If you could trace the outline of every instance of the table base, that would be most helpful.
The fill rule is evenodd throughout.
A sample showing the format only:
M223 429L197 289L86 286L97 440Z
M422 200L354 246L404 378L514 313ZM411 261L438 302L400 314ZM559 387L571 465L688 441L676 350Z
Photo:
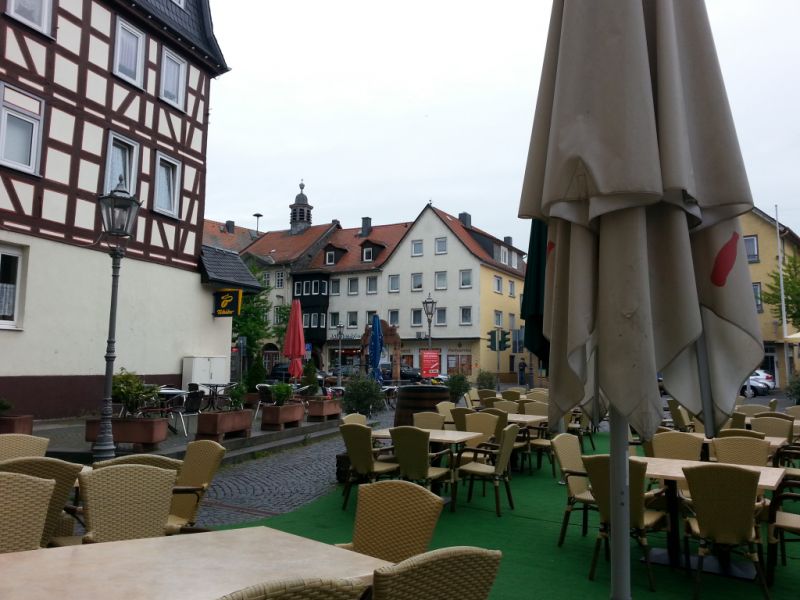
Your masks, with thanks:
M745 560L735 561L728 560L724 565L718 556L712 555L704 557L703 564L703 572L730 577L749 580L754 580L756 577L756 571L753 563ZM665 549L659 548L651 548L650 553L650 562L654 565L662 565L669 566L670 562L668 553ZM692 574L697 570L698 555L690 555L690 563ZM682 559L680 568L684 568ZM642 557L641 562L645 562Z

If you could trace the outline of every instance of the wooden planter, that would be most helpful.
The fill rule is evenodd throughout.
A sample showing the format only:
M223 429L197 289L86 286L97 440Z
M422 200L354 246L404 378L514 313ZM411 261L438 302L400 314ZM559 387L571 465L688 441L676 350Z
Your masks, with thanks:
M115 443L129 443L141 446L143 450L151 450L156 448L157 444L167 438L168 418L114 418L112 422L112 434ZM85 440L89 442L96 441L99 429L100 418L85 419Z
M245 408L251 409L255 409L259 402L260 398L260 394L257 392L246 393L244 400L244 404Z
M0 417L0 434L7 433L12 433L32 435L33 421L33 415L8 415Z
M261 430L282 430L286 428L299 427L304 417L305 409L302 403L291 402L280 406L274 405L266 405L262 407Z
M197 432L195 440L208 439L221 442L225 439L234 438L249 438L251 433L251 424L253 417L253 411L249 409L242 410L199 413L197 421Z
M309 399L307 403L309 421L325 421L331 419L338 419L342 413L341 402L339 399L330 399L323 397Z

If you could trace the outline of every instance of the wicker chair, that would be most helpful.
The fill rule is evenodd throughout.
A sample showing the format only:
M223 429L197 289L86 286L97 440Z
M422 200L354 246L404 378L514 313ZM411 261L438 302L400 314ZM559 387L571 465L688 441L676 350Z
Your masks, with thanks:
M415 413L412 415L413 425L415 427L425 429L432 429L439 430L444 428L445 416L437 412L424 411Z
M786 414L790 415L795 419L800 419L800 405L790 406L785 408L784 411Z
M519 400L521 395L520 391L514 390L505 390L501 392L501 397L505 400L515 401Z
M433 453L429 453L429 443L430 433L417 427L407 426L400 426L390 429L390 433L401 477L406 480L418 483L430 489L432 483L444 480L448 483L452 483L452 470L448 467L432 466L431 462L447 456L447 464L452 464L452 453L449 448Z
M117 466L123 464L145 465L179 472L182 466L183 461L159 455L151 454L132 454L94 463L91 467L95 470L100 469L110 466Z
M538 401L531 401L523 404L523 414L542 416L548 416L549 405L545 403Z
M496 576L502 554L498 551L479 548L455 546L436 550L411 558L394 565L381 568L374 572L373 583L373 600L417 600L425 598L440 600L486 600Z
M0 463L0 473L17 473L54 481L54 485L50 498L43 530L40 542L42 547L46 547L54 537L71 534L71 527L74 522L63 510L68 501L78 475L82 469L82 465L47 457L30 457L7 460Z
M785 413L773 411L767 411L759 413L754 415L754 418L771 417L782 419L789 421L794 421L794 417L792 415Z
M678 430L684 432L693 430L692 429L690 417L688 411L677 402L678 401L670 397L667 402L674 426Z
M445 429L455 429L451 413L452 409L456 407L455 403L448 401L444 401L437 403L436 408L438 413L442 415L444 418L445 425L444 426Z
M748 417L753 417L759 413L768 411L769 407L765 405L757 404L744 404L736 406L735 411L743 413Z
M365 583L348 580L324 579L288 579L254 585L223 596L216 600L358 600L369 586Z
M666 524L667 516L665 512L647 509L645 505L645 493L646 463L636 458L629 458L630 520L630 532L640 546L647 566L650 589L655 592L655 586L649 558L649 546L647 540L647 533L659 529ZM592 456L582 456L600 514L600 528L595 546L589 574L590 581L594 579L601 545L608 545L610 531L611 501L609 455L596 455Z
M494 402L493 408L501 410L506 412L509 414L518 414L519 406L517 401L509 399L504 399L502 400L498 400Z
M769 585L773 584L778 546L780 550L782 567L787 565L786 550L786 543L790 542L795 543L800 541L800 512L797 505L800 501L800 493L782 491L774 493L770 506L769 529L768 542L767 581ZM793 511L781 510L787 501L795 502ZM786 534L791 534L796 537L787 539Z
M2 472L0 476L0 512L4 516L0 521L0 553L13 552L38 549L41 543L48 514L48 509L56 481L17 473Z
M391 480L360 486L352 542L339 546L356 552L391 562L399 562L423 553L427 550L444 503L442 499L428 490L416 484L407 481Z
M508 412L497 407L496 404L491 408L487 408L480 412L484 414L489 414L497 417L497 422L495 427L495 431L493 435L494 440L499 440L502 432L508 424ZM489 441L493 441L493 440L486 440Z
M497 394L495 390L491 389L482 388L477 390L478 396L483 405L483 400L488 398L489 399L493 399L497 398Z
M658 433L652 437L652 448L653 456L657 458L668 458L672 459L700 461L703 444L703 440L688 433L675 431ZM678 489L683 501L689 503L691 498L688 486L684 481L677 481Z
M527 394L528 399L546 404L549 404L549 391L542 389L535 389Z
M0 461L17 458L32 457L44 457L50 440L47 438L22 434L0 434Z
M713 445L716 456L719 463L739 465L764 466L768 463L770 452L770 444L765 440L752 437L738 436L727 436L713 439Z
M166 531L168 535L180 533L186 528L192 527L195 523L200 504L206 493L221 463L226 451L225 447L213 440L197 440L188 444L181 467L178 472L175 493L172 498Z
M751 427L753 431L761 432L770 437L780 437L786 439L787 443L792 441L793 433L793 419L787 419L769 416L771 417L751 417Z
M366 426L355 423L342 424L339 428L343 438L350 463L350 468L344 491L344 499L342 509L346 510L352 485L364 482L374 482L380 477L396 475L400 466L396 463L385 461L376 461L375 454L393 449L388 447L373 448L371 434L372 430Z
M54 545L63 545L124 540L164 536L174 487L176 480L176 471L145 465L122 464L78 474L84 502L87 532L82 539L55 538Z
M737 437L747 437L764 440L767 435L762 432L741 428L742 429L734 428L729 428L727 429L723 429L718 432L718 438Z
M684 538L685 554L688 564L690 536L700 541L695 582L695 598L699 593L700 575L703 569L704 557L710 553L709 546L723 547L730 551L741 546L747 546L746 557L753 561L765 598L770 598L761 564L761 546L758 537L759 528L753 510L758 487L759 473L738 466L718 464L705 464L694 467L685 467L683 471L693 498L694 517L687 518Z
M501 516L499 486L502 480L504 484L510 508L515 509L509 481L509 468L510 460L519 429L519 425L511 424L506 427L499 438L499 443L494 450L487 447L477 448L470 451L474 457L482 454L493 459L491 461L481 462L477 460L473 460L459 467L452 488L452 511L456 508L458 479L462 477L469 478L468 503L472 498L474 479L489 480L493 483L497 517ZM455 464L462 465L461 456L464 450L462 450Z
M481 445L492 441L496 433L497 416L484 411L465 415L465 431L481 433L481 437L470 440L458 455L459 461L484 460L484 456L475 454L473 450L480 447ZM456 464L463 464L459 462Z
M466 427L466 423L465 416L476 412L474 409L461 407L456 407L451 410L451 414L456 430L461 431L467 431Z
M365 415L358 413L351 413L342 417L342 424L349 424L353 423L365 426L367 426L367 419Z
M588 509L597 509L597 504L588 484L588 479L582 457L579 442L576 436L565 433L556 435L551 441L554 453L559 465L566 484L567 496L567 502L558 541L558 547L562 546L564 541L571 514L576 504L580 504L582 509L582 535L586 537L588 530Z

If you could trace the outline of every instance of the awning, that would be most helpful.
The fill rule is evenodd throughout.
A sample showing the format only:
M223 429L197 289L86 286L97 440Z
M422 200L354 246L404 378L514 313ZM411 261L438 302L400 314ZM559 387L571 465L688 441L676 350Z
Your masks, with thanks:
M242 260L238 253L210 246L202 245L201 250L201 274L203 283L215 284L219 286L241 288L246 292L255 293L262 291L263 287L259 283Z

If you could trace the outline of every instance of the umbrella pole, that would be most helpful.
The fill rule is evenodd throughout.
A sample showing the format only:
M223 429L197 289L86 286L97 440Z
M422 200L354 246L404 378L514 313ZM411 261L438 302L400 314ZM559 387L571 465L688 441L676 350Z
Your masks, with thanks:
M629 542L630 526L629 493L628 436L628 420L611 404L610 409L610 429L611 515L611 596L612 600L631 600L630 569L630 546Z
M715 437L717 430L714 416L715 414L711 388L707 347L705 341L705 334L702 332L696 343L696 348L698 368L698 372L704 428L706 433L706 437L711 438Z

